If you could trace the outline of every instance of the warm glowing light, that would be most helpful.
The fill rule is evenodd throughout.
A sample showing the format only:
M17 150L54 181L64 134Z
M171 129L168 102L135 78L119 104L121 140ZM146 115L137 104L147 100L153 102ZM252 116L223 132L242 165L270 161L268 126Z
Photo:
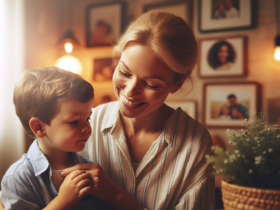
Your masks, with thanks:
M70 71L74 73L81 74L82 70L82 66L80 61L75 57L70 55L66 55L61 57L56 61L55 66L56 66L62 69L64 69Z
M67 53L71 53L73 49L73 44L68 42L67 41L64 45L65 50Z
M274 53L274 56L275 60L280 61L280 46L276 46Z

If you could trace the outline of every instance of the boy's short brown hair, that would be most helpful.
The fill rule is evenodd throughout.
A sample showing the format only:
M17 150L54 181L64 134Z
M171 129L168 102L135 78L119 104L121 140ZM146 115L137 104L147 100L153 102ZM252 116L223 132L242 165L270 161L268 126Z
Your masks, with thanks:
M16 111L16 113L26 131L32 137L36 137L29 126L29 122L32 117L36 117L48 125L56 112L57 103L68 98L72 98L77 100L82 103L88 102L94 95L94 91L92 85L80 76L71 72L50 66L29 70L25 70L20 79L16 83L14 89L13 101Z

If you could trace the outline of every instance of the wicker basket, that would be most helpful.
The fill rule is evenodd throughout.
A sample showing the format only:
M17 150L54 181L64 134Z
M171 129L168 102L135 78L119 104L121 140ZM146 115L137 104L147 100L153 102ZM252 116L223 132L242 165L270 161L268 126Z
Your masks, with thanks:
M231 184L225 181L222 181L221 184L222 197L224 208L226 210L280 210L280 190L261 189L241 186Z

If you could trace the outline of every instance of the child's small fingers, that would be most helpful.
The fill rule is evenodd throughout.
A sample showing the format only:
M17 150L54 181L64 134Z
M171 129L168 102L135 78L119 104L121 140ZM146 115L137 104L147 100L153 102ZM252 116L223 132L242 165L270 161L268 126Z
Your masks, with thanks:
M76 170L89 170L95 166L96 165L98 164L92 164L88 163L90 164L78 164L72 167L68 168L64 170L63 171L61 174L63 176L65 176Z
M80 182L82 180L87 178L91 178L91 174L87 173L84 173L77 175L73 180L76 184Z
M91 186L87 186L83 188L79 191L79 196L82 197L87 194L90 194L92 189L94 188Z

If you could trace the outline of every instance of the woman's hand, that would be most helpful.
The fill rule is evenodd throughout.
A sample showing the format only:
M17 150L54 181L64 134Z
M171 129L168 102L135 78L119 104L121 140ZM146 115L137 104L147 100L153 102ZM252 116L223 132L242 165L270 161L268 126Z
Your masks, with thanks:
M0 200L0 210L5 210L1 199Z
M88 173L90 173L93 180L93 182L91 190L90 190L92 194L101 200L102 200L110 204L115 209L124 209L122 210L128 209L143 210L143 207L137 202L123 189L114 183L104 172L99 164L79 164L69 168L65 169L62 173L63 177L67 175L73 171L78 170L84 170Z

